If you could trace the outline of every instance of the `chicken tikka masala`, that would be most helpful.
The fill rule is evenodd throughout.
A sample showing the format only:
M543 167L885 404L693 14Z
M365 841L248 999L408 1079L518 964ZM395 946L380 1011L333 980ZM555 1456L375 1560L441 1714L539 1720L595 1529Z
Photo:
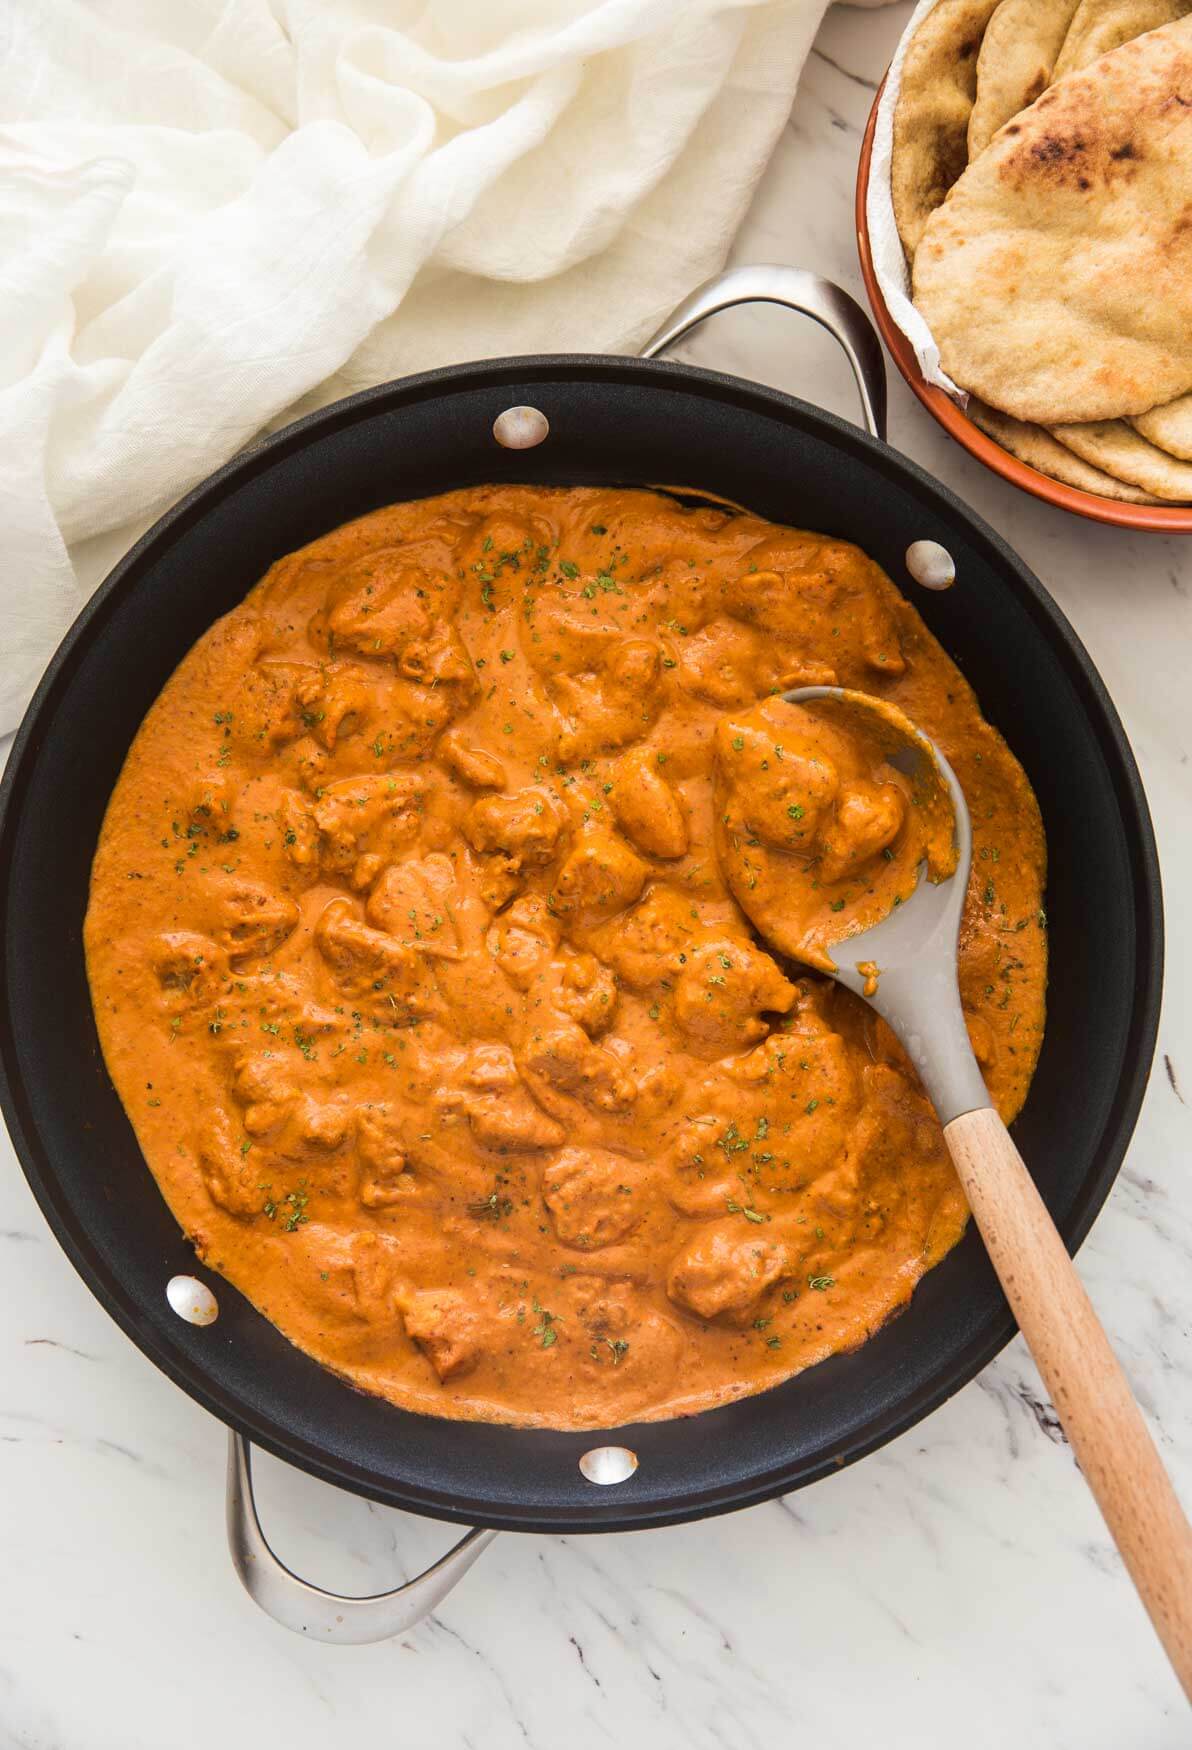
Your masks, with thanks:
M716 856L717 748L738 810L830 887L839 910L911 833L914 797L890 796L859 750L809 761L759 702L794 685L839 684L891 700L938 742L956 770L973 815L974 857L960 948L961 989L973 1044L998 1110L1009 1121L1025 1099L1042 1036L1046 969L1043 830L1027 779L960 674L883 572L852 544L646 491L491 486L373 512L285 558L191 649L144 720L111 799L94 864L85 943L106 1064L158 1184L201 1259L236 1285L292 1342L357 1385L414 1411L576 1429L696 1411L769 1386L875 1333L960 1237L968 1214L935 1117L898 1042L866 1006L816 971L774 958L734 902Z

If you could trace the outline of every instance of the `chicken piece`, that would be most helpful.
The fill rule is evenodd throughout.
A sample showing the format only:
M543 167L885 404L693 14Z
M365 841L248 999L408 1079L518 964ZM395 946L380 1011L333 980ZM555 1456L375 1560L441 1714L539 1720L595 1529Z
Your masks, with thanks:
M633 587L634 598L648 600L656 623L669 634L668 647L672 656L684 650L698 628L706 624L718 608L724 554L719 541L702 539L695 523L701 512L679 511L667 529L666 520L653 525L660 545L651 553L652 540L643 541L639 530L632 537L635 560L640 560L640 581Z
M833 1222L833 1244L846 1245L863 1228L872 1234L875 1210L887 1216L905 1195L904 1177L907 1161L951 1179L942 1131L926 1097L903 1075L886 1064L867 1064L862 1071L864 1098L851 1123L833 1131L835 1146L814 1179L812 1192L816 1214ZM925 1195L917 1186L909 1195L916 1198Z
M685 1103L668 1152L668 1194L675 1208L688 1215L723 1215L730 1203L747 1201L752 1193L743 1187L772 1186L777 1158L776 1150L787 1147L768 1081L761 1077L755 1086L736 1073L739 1064L763 1057L761 1048L746 1059L717 1064L703 1077L689 1075L684 1083Z
M671 1059L664 1059L645 1068L638 1079L634 1105L637 1118L642 1125L650 1125L672 1113L676 1104L685 1093L687 1084L685 1074L681 1074Z
M579 1299L577 1309L583 1328L583 1341L576 1345L574 1364L585 1377L584 1392L587 1399L594 1390L607 1402L610 1420L626 1421L636 1406L664 1402L681 1380L682 1363L690 1341L674 1320L642 1304L628 1284L605 1280L593 1273L600 1267L598 1257L581 1268L593 1272L590 1291L579 1274L572 1281Z
M660 650L655 642L643 639L626 639L613 653L605 666L604 689L606 697L627 701L633 700L642 708L657 684L660 668Z
M250 1161L249 1152L244 1146L227 1112L217 1105L210 1110L200 1130L197 1151L201 1177L211 1199L227 1213L241 1220L261 1213L264 1197L259 1185L260 1172Z
M363 1105L356 1114L356 1149L360 1167L359 1198L364 1207L375 1210L388 1207L404 1199L412 1189L410 1177L406 1174L407 1157L402 1143L398 1116L386 1103Z
M298 1091L292 1074L293 1064L289 1053L264 1051L241 1055L235 1063L232 1086L233 1097L244 1107L244 1128L253 1137L260 1138L275 1130L288 1116Z
M162 990L171 1000L171 1005L197 1006L214 1000L223 987L227 977L227 962L225 954L209 937L186 931L161 932L154 940L150 952L151 964Z
M601 1149L567 1147L542 1173L543 1196L557 1235L564 1244L583 1250L602 1248L624 1238L637 1226L644 1212L645 1175L641 1164L626 1156Z
M425 638L432 628L430 579L421 571L410 566L400 548L368 553L339 573L330 586L322 608L311 623L312 638L332 649L350 650L369 659L399 657L414 641Z
M514 896L523 889L524 877L511 860L502 853L495 853L480 858L477 889L480 898L490 912L500 912Z
M731 1170L717 1171L712 1167L690 1167L678 1163L676 1169L676 1175L668 1187L667 1195L672 1206L681 1213L693 1217L722 1216L730 1203L741 1201L743 1190L741 1179Z
M469 709L478 687L465 649L450 627L424 645L410 650L398 665L400 677L386 691L386 732L375 741L373 751L405 762L429 758L439 737L454 717Z
M312 874L318 871L320 843L315 817L306 798L296 791L288 789L283 792L276 811L277 823L282 831L282 841L288 861L299 871Z
M685 855L688 847L688 830L685 815L677 797L662 775L657 754L641 749L621 757L614 770L614 800L617 819L622 831L644 855L674 860Z
M538 787L531 787L514 793L484 797L474 804L462 826L466 839L481 856L480 896L493 911L498 910L522 888L526 872L550 864L565 828L566 811L552 791Z
M301 1150L311 1149L321 1152L330 1152L341 1146L352 1123L351 1111L343 1099L324 1101L309 1095L302 1095L293 1107L290 1118L290 1128L294 1141Z
M296 1190L297 1207L276 1189L268 1193L274 1201L274 1220L285 1233L287 1271L312 1314L317 1314L321 1326L336 1324L349 1342L370 1348L378 1341L392 1341L388 1334L398 1328L401 1315L398 1287L400 1280L401 1250L393 1235L367 1228L348 1233L313 1215L314 1203L301 1200Z
M767 1289L790 1271L790 1254L785 1244L766 1235L759 1224L748 1222L738 1213L704 1226L672 1258L667 1277L667 1292L672 1301L705 1320L719 1319L737 1327L751 1322Z
M616 984L611 971L592 954L574 951L568 947L556 963L559 979L555 998L560 1008L591 1035L603 1033L611 1024L616 1010L617 996Z
M407 646L398 661L398 671L403 677L424 687L440 689L453 687L467 699L476 692L476 678L467 649L451 622L439 621L426 638L416 639ZM462 702L457 698L453 709L459 710Z
M805 656L789 656L770 645L759 665L759 685L755 692L770 695L786 692L803 687L839 685L837 670L829 664L816 661Z
M525 1056L526 1067L559 1091L573 1096L592 1108L612 1113L624 1112L632 1105L636 1090L634 1080L610 1051L593 1043L578 1025L568 1021L546 1030L535 1038Z
M402 1144L398 1114L385 1101L361 1106L356 1114L356 1146L361 1163L372 1173L394 1177L406 1169L406 1154Z
M830 760L805 756L784 743L782 723L767 721L765 704L740 717L725 717L716 727L714 747L718 784L727 796L724 825L731 833L760 839L808 859L819 849L819 832L831 816L840 788L839 774Z
M441 737L437 751L440 758L465 784L476 789L504 790L506 781L504 768L492 755L472 745L459 729L451 729Z
M822 1023L774 1032L755 1051L725 1066L729 1091L721 1111L740 1115L740 1130L751 1137L758 1118L766 1118L770 1131L761 1146L751 1145L752 1162L765 1165L764 1184L796 1188L816 1179L840 1158L862 1099L856 1054L841 1036Z
M859 1110L861 1088L855 1050L813 1010L801 991L799 1014L755 1049L685 1078L683 1115L674 1128L667 1161L671 1171L667 1189L675 1207L688 1215L723 1214L730 1201L747 1202L746 1184L760 1191L803 1191L840 1160Z
M753 702L759 690L756 678L758 633L730 618L718 616L681 643L681 677L684 688L722 709Z
M537 636L524 644L524 654L566 706L583 710L584 690L574 677L595 673L623 638L619 620L608 608L608 598L601 592L583 593L585 586L578 581L557 579L540 584L534 596L533 629ZM588 704L592 699L589 679Z
M208 842L218 841L230 821L235 795L226 771L217 769L198 775L185 785L177 804L185 825L179 820L172 821L174 835L192 841L198 837Z
M464 1105L474 1138L483 1146L497 1153L531 1152L556 1147L566 1138L564 1128L540 1109L526 1090L518 1096L510 1097L494 1093L473 1095L464 1099Z
M893 785L858 779L841 786L832 819L823 827L819 868L821 880L829 883L844 880L893 843L902 829L905 818L905 804L901 791Z
M561 924L538 895L526 894L515 900L494 923L486 938L488 950L509 980L520 992L528 990L534 979L548 964L561 938Z
M363 855L370 853L392 856L416 840L421 822L422 780L405 772L376 774L341 780L327 787L315 803L313 812L320 839L319 851L322 867L332 873L351 873Z
M474 1137L482 1145L499 1153L523 1152L556 1147L566 1139L563 1127L541 1109L524 1083L508 1047L501 1045L482 1045L473 1049L462 1089L445 1094L442 1104L465 1111Z
M762 1039L768 1031L764 1013L786 1014L795 1002L796 990L771 957L745 942L728 939L704 944L690 952L675 987L673 1010L676 1021L690 1040L720 1052L741 1049Z
M517 511L503 505L478 518L474 518L467 534L457 545L451 564L463 567L476 579L478 586L498 585L507 578L521 590L526 573L543 576L558 538L558 530L553 518L544 512Z
M216 922L212 933L225 950L232 967L239 968L251 959L268 957L290 936L299 919L298 907L287 897L261 884L235 876L216 875L211 877L209 891Z
M323 788L330 761L328 753L309 735L305 735L293 743L289 751L289 758L295 770L297 780L308 794L315 795Z
M294 741L305 733L297 693L299 684L318 676L318 670L315 664L279 661L266 658L245 667L239 680L240 700L238 723L255 742L269 750Z
M863 1068L864 1100L846 1151L848 1157L859 1163L860 1178L867 1182L881 1180L892 1186L899 1182L906 1162L912 1160L925 1166L931 1163L944 1164L948 1158L940 1124L926 1096L904 1075L886 1064L868 1064ZM816 1197L825 1195L826 1179L816 1180Z
M315 944L343 993L359 1001L365 1000L395 1021L441 1016L445 1005L424 954L417 945L411 946L382 931L373 929L355 917L352 902L340 897L328 903L314 929Z
M398 1326L401 1314L397 1291L401 1259L400 1248L392 1235L366 1228L350 1233L317 1218L315 1201L299 1186L289 1196L276 1187L262 1187L273 1209L273 1221L285 1235L287 1273L292 1276L294 1287L320 1321L337 1324L350 1341L360 1340L369 1345Z
M560 910L589 924L610 918L632 904L640 895L648 874L647 867L619 835L602 828L591 828L583 834L560 868L556 883Z
M410 1175L403 1173L399 1175L377 1173L361 1176L358 1189L358 1197L362 1206L374 1212L394 1206L413 1194L414 1183Z
M323 749L331 752L341 740L364 728L373 713L373 698L369 675L354 665L329 662L300 679L295 688L293 709L298 721Z
M380 1330L393 1325L404 1312L398 1289L402 1259L399 1246L391 1235L374 1231L354 1233L347 1242L352 1295L358 1317Z
M335 898L325 907L315 927L314 938L318 950L344 986L353 992L371 987L374 979L401 981L418 953L386 932L372 928L358 919L352 902L345 898Z
M459 951L458 935L448 896L454 884L454 871L448 858L436 854L423 859L412 859L387 867L366 903L366 915L372 924L408 944L419 943L425 952L451 956Z
M404 1300L403 1311L406 1332L426 1356L441 1381L463 1374L474 1367L480 1356L484 1329L483 1321L460 1293L449 1289L439 1289L408 1294Z
M810 652L831 650L836 670L844 675L857 668L887 675L901 674L906 668L899 637L895 593L880 569L850 545L828 537L780 529L761 541L743 556L743 571L726 587L725 598L730 613L761 631L779 660L801 662Z
M690 899L671 887L655 883L640 903L599 933L598 950L624 984L635 990L644 990L675 973L684 962L679 957L690 952L700 927Z
M532 786L516 792L482 798L473 804L465 820L463 830L473 848L480 853L501 852L515 873L550 864L566 822L566 812L553 791L544 787Z
M611 649L594 685L588 674L578 677L563 675L555 678L554 689L570 725L559 737L559 757L566 763L616 749L642 737L657 716L662 655L656 642L635 638L619 640Z

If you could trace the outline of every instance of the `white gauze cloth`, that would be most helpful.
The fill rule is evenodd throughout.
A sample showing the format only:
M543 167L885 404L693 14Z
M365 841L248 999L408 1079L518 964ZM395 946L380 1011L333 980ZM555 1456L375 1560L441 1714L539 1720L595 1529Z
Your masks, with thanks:
M826 0L39 0L0 11L0 331L1 733L12 727L55 645L108 564L153 517L287 410L424 367L478 357L557 350L623 350L639 343L692 286L718 268L783 124Z
M903 63L911 38L939 0L920 0L900 40L886 78L875 127L866 201L866 220L875 275L890 316L912 345L924 380L946 391L964 407L969 398L942 369L938 347L927 323L911 301L911 280L895 218L892 195L893 118L899 95Z

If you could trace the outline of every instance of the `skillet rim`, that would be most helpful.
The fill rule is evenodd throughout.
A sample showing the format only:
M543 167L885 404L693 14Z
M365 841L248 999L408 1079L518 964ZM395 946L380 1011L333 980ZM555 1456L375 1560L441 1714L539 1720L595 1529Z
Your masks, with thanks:
M836 415L786 393L739 377L677 362L592 354L548 354L473 361L419 373L363 390L301 417L232 458L164 512L111 570L69 627L33 694L15 736L0 784L0 926L9 912L10 821L18 816L24 768L55 721L57 689L110 603L135 583L158 549L198 521L213 502L286 456L365 418L449 391L501 386L504 381L671 382L707 399L794 422L883 478L900 476L959 518L1027 610L1070 680L1109 774L1127 845L1139 969L1122 1074L1105 1124L1101 1170L1085 1179L1063 1235L1071 1253L1077 1251L1110 1192L1135 1128L1156 1050L1162 991L1164 928L1160 867L1153 826L1137 763L1111 697L1079 637L1050 594L1002 537L952 491L915 462ZM491 1508L348 1466L284 1427L265 1420L213 1383L205 1369L162 1347L119 1280L111 1280L60 1190L49 1156L44 1176L19 1110L22 1079L10 1070L11 1028L0 1031L0 1105L21 1169L51 1230L77 1273L121 1329L161 1372L216 1418L274 1456L326 1482L387 1505L453 1523L562 1535L660 1527L730 1512L800 1488L850 1464L912 1427L979 1374L1018 1329L1005 1304L983 1339L970 1342L934 1380L867 1425L864 1435L817 1464L780 1467L659 1505L595 1497L583 1517L549 1507ZM5 980L6 936L0 928L0 979ZM467 1427L443 1418L444 1428Z

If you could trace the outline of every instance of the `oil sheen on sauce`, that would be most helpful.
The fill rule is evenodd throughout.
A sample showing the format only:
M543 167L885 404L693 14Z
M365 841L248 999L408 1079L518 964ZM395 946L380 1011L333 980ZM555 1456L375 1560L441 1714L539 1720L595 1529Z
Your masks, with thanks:
M695 1411L766 1387L875 1333L961 1235L968 1214L934 1115L893 1035L849 993L762 948L730 894L716 855L716 748L748 734L758 762L776 760L761 700L795 685L839 684L892 701L939 743L962 782L973 818L974 858L959 955L962 994L977 1057L1006 1119L1023 1103L1042 1038L1046 968L1043 831L1026 777L956 669L885 575L851 544L638 490L475 488L375 512L287 557L189 652L142 724L109 805L94 866L85 937L92 994L107 1066L163 1193L201 1258L237 1285L293 1342L365 1390L440 1416L590 1428ZM875 785L858 843L883 812ZM902 816L874 855L901 847Z

